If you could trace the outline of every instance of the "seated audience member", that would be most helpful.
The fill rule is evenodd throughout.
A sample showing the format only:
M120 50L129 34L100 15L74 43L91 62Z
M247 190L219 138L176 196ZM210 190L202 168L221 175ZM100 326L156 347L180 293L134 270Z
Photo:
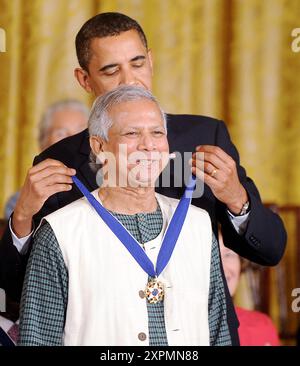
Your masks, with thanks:
M87 122L89 110L82 102L72 99L67 99L65 100L59 101L49 106L43 115L38 127L39 137L38 141L39 141L40 150L42 151L57 142L65 138L76 134L84 130L87 126ZM9 198L5 207L5 218L8 220L14 210L15 206L20 194L18 191Z
M272 321L266 314L257 311L249 310L235 306L236 313L240 324L238 331L241 346L279 346L280 344L277 330ZM219 229L219 243L222 263L230 294L233 297L238 286L241 272L241 259L238 254L237 254L225 246L223 240L221 233Z
M74 182L85 196L45 217L35 235L25 277L21 305L20 334L20 345L36 345L53 346L58 345L137 346L232 345L228 324L225 291L226 282L221 273L218 244L213 234L210 218L206 211L190 204L192 191L195 181L195 176L180 201L155 193L155 182L169 161L169 147L167 138L166 118L152 94L143 88L132 86L123 86L96 99L89 120L90 145L93 153L103 165L103 184L91 193L73 176ZM115 158L116 164L111 164L111 157Z

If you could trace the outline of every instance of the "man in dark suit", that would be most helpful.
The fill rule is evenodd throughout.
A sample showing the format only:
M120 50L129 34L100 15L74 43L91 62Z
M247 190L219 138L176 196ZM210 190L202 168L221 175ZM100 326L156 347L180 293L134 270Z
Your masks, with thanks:
M225 242L234 244L232 249L240 255L258 263L266 265L276 265L284 253L286 241L286 233L280 218L262 205L259 194L253 182L247 177L244 169L240 166L238 153L231 141L224 123L208 117L185 115L172 115L168 114L168 138L171 151L177 151L181 153L198 151L203 153L193 157L193 172L202 180L204 176L205 187L203 196L193 200L193 204L206 209L211 217L215 233L217 234L217 222L221 223ZM20 297L25 267L30 247L30 238L34 228L43 216L73 201L81 196L77 189L72 186L71 176L75 174L92 190L96 188L96 179L89 166L89 155L88 132L86 131L61 141L40 154L34 161L35 166L29 170L18 202L0 246L0 287L4 288L9 296L16 300ZM126 16L116 13L104 13L94 17L84 24L76 38L76 48L78 60L81 67L75 70L75 75L80 84L86 91L98 96L122 84L132 84L151 89L152 73L152 58L143 30L135 21ZM236 329L238 325L229 294L227 290L229 324L234 344L238 342ZM158 192L178 199L183 193L183 187L174 187L159 187ZM203 163L203 169L196 167L197 160Z

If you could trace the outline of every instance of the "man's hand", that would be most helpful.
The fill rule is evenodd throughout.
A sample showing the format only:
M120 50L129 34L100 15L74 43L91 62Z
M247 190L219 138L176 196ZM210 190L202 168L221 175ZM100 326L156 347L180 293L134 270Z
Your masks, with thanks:
M234 160L220 148L216 146L206 145L196 147L196 153L194 153L191 160L192 172L201 180L204 176L204 181L211 189L216 198L225 204L230 211L234 214L239 214L244 204L248 200L247 193L243 186L241 184L237 172L236 164Z
M21 190L20 195L15 208L12 220L12 227L15 234L19 237L25 237L32 231L32 217L40 210L47 199L52 195L59 192L68 191L72 189L72 176L76 174L75 170L67 167L59 161L51 159L46 159L29 170L26 177L24 185Z

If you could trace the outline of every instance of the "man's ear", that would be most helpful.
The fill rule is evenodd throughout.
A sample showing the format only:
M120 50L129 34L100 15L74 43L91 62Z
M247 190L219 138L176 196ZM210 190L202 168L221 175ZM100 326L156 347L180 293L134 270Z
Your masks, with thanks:
M74 70L74 74L80 85L89 93L93 92L93 89L91 88L89 75L87 71L86 71L81 68L77 68Z
M91 136L90 139L90 146L93 152L96 157L96 163L104 165L106 163L107 157L106 159L106 154L104 151L105 146L106 142L101 137L97 136Z
M150 49L147 51L150 65L151 70L151 74L153 77L153 59L152 50Z
M91 149L96 156L102 152L103 152L103 144L104 142L100 137L96 136L90 136L89 140Z

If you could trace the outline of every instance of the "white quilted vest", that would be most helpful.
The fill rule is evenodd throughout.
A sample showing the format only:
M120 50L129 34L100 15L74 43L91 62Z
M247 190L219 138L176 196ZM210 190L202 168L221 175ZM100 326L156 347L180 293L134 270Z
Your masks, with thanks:
M64 344L72 346L78 345L99 346L149 346L148 319L146 301L139 296L140 289L144 291L148 276L141 268L122 244L98 215L85 198L82 198L45 217L53 229L58 240L69 275L68 301L64 334ZM206 211L191 205L170 261L159 278L165 285L164 311L168 345L173 346L188 346L209 345L208 302L210 275L212 232L210 218ZM145 244L145 252L155 265L163 235L179 201L156 194L163 216L163 229L159 237ZM93 191L93 194L99 202L98 191Z

